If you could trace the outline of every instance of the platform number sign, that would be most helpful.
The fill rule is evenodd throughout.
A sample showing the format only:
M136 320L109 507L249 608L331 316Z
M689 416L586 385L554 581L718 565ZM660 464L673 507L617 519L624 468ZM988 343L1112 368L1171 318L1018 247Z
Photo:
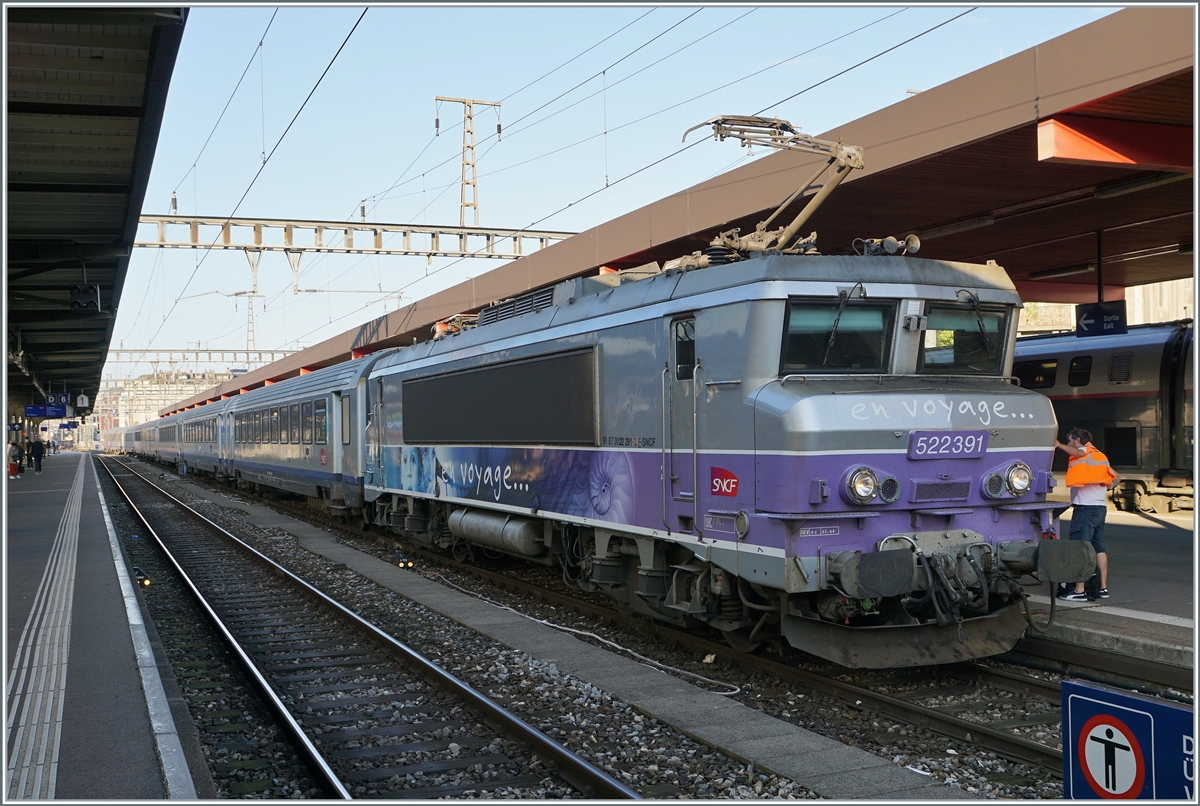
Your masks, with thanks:
M1193 709L1174 702L1073 681L1064 681L1062 685L1063 714L1064 794L1069 799L1193 799L1195 795Z

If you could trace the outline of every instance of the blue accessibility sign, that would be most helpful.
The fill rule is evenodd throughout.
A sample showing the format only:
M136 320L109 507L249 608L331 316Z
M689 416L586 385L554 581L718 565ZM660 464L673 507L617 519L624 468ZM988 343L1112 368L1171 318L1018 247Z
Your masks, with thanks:
M1192 800L1195 795L1193 710L1183 704L1076 681L1064 681L1062 685L1064 793L1068 799L1171 799Z

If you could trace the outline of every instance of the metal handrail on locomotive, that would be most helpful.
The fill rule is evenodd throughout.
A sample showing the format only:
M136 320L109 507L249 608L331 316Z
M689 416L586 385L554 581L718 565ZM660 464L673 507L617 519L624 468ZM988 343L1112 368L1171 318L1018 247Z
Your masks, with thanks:
M882 667L950 662L1008 651L1025 631L1020 577L1077 581L1091 575L1095 556L1086 543L1057 541L1056 503L1046 501L1056 423L1048 400L1008 382L1020 300L1003 268L910 258L916 239L867 240L869 255L814 256L815 233L797 242L798 223L770 232L766 228L804 187L749 237L723 232L706 251L669 264L558 284L548 305L389 354L371 369L364 486L374 522L462 557L502 553L561 568L565 583L605 594L630 611L684 626L706 623L746 650L773 636L847 666ZM829 159L841 176L862 163L860 150L834 146ZM788 132L776 120L760 125Z
M216 441L202 470L244 485L289 488L342 515L354 513L413 542L480 563L502 554L559 569L566 585L606 594L623 610L689 628L711 627L743 651L775 639L849 667L900 667L954 662L1008 652L1027 628L1024 583L1085 580L1096 566L1090 543L1057 539L1060 504L1048 499L1056 421L1048 399L1011 382L1019 297L1002 267L915 258L916 238L856 239L854 255L817 255L815 233L798 239L799 228L838 181L862 163L862 149L810 139L778 119L722 117L709 121L718 135L826 155L825 165L748 236L724 231L705 250L670 262L571 280L494 305L420 343L366 356L134 428L163 428L209 417L199 437ZM833 165L835 174L786 227L767 229ZM138 443L162 461L185 461L193 444ZM330 461L314 462L315 446L329 437ZM321 400L321 424L303 414Z

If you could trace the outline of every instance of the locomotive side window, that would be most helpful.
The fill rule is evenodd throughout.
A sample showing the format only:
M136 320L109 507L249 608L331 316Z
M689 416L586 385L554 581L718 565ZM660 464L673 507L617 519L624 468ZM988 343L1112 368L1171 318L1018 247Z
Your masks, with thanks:
M326 444L327 440L327 401L323 399L314 401L314 441L318 444Z
M982 306L977 310L969 305L942 306L930 305L927 310L928 325L918 362L918 371L928 373L967 374L1000 374L1003 365L1008 309Z
M1069 367L1068 382L1070 386L1074 387L1085 386L1089 385L1092 365L1092 356L1077 356L1072 358Z
M884 372L887 366L895 309L895 305L865 304L854 301L830 302L795 302L789 304L782 358L782 372L850 371L855 372Z
M305 444L311 444L313 433L313 403L306 401L301 404L302 439Z
M1032 389L1049 388L1054 386L1056 381L1057 359L1047 359L1043 360L1031 360L1015 362L1013 366L1013 375L1018 378L1021 388Z
M695 322L694 317L673 322L675 349L675 379L680 380L689 380L693 379L695 360Z
M300 443L300 408L299 404L291 404L290 409L290 439L291 443L296 444Z

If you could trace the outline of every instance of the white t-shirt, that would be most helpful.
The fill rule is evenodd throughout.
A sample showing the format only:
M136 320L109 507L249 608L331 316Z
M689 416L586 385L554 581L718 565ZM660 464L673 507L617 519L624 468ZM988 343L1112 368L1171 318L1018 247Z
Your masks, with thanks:
M1107 506L1107 486L1098 483L1079 486L1070 488L1071 500L1072 505L1095 506Z

